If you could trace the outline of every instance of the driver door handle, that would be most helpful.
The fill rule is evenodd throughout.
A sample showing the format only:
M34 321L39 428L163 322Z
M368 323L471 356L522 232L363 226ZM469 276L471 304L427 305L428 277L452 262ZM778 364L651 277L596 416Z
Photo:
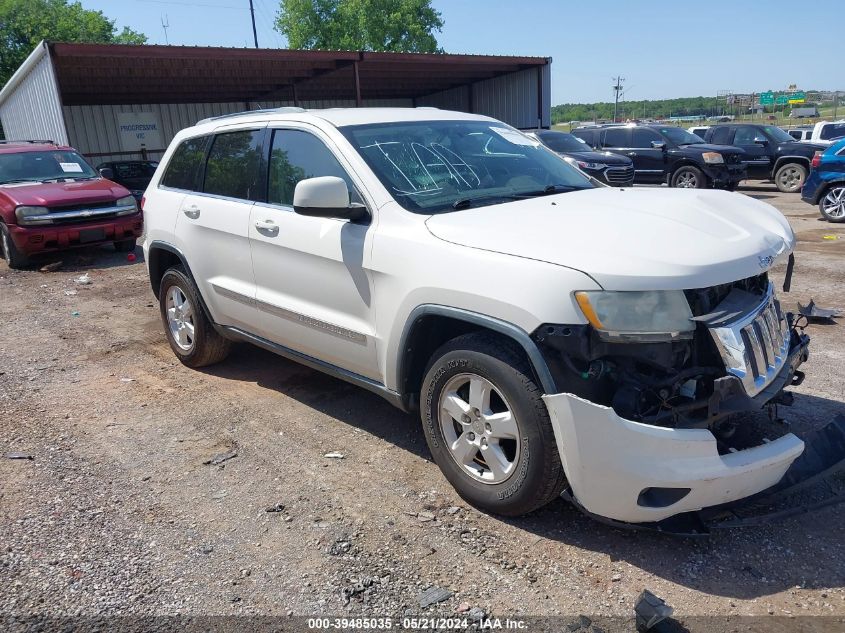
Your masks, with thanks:
M257 220L255 224L256 229L260 232L273 236L277 235L279 231L279 226L275 224L272 220Z
M629 152L627 155L630 157L636 157L637 155L637 153L635 152Z
M183 213L189 218L193 219L197 219L200 215L200 209L196 205L192 205L194 206L184 208Z

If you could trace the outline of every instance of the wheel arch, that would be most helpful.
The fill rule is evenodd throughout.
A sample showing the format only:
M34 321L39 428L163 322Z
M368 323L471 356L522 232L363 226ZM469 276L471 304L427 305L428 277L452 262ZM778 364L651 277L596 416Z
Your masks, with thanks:
M154 241L150 244L146 257L150 282L154 295L159 298L160 287L162 279L168 269L178 265L184 269L186 275L193 281L196 286L202 309L209 321L215 323L213 319L185 256L183 252L171 244L161 241Z
M824 182L818 189L814 197L814 203L812 204L818 205L824 196L834 187L845 187L845 176L844 178Z
M426 369L434 351L448 340L470 332L489 332L509 340L523 353L532 370L535 380L545 393L554 393L556 388L552 375L539 349L526 331L513 324L490 316L459 308L430 304L417 306L408 316L400 338L396 366L396 382L399 392L408 395L418 393Z
M784 156L777 159L773 167L772 174L773 179L779 169L785 164L792 163L796 163L800 164L807 169L808 173L810 168L810 159L803 156Z

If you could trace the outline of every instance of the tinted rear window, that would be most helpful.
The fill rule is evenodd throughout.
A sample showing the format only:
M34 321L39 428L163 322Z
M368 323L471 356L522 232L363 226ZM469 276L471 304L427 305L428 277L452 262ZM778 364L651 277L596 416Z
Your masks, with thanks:
M176 149L168 165L161 182L163 186L186 190L195 191L199 189L198 180L205 152L207 137L199 137L184 141Z
M263 130L250 130L219 134L215 137L208 155L203 189L205 193L247 200L259 200L259 195L261 142Z
M841 123L839 124L831 124L823 126L819 137L823 140L829 140L845 136L845 123Z

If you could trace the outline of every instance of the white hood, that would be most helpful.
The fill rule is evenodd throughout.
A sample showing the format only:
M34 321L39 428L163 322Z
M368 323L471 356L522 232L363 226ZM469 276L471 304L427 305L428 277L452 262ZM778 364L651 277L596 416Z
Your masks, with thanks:
M431 233L440 239L465 246L548 262L582 271L608 290L643 290L700 288L729 282L759 274L793 250L795 237L785 217L772 206L744 195L724 191L645 188L598 188L434 215L426 223Z

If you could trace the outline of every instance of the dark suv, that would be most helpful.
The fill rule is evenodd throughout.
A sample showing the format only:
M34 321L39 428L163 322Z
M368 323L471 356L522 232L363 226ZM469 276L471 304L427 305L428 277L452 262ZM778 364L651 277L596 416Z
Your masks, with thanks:
M749 178L756 179L773 180L780 192L800 192L809 172L811 160L816 152L826 150L828 146L807 142L799 142L782 129L774 125L754 124L727 124L710 127L705 137L708 142L718 146L729 145L740 147L748 154L745 159Z
M697 188L712 187L734 189L738 183L746 177L743 152L740 148L708 145L699 137L681 128L671 126L649 125L610 125L578 128L571 132L597 150L608 151L632 158L635 171L634 183L667 183L673 187Z

